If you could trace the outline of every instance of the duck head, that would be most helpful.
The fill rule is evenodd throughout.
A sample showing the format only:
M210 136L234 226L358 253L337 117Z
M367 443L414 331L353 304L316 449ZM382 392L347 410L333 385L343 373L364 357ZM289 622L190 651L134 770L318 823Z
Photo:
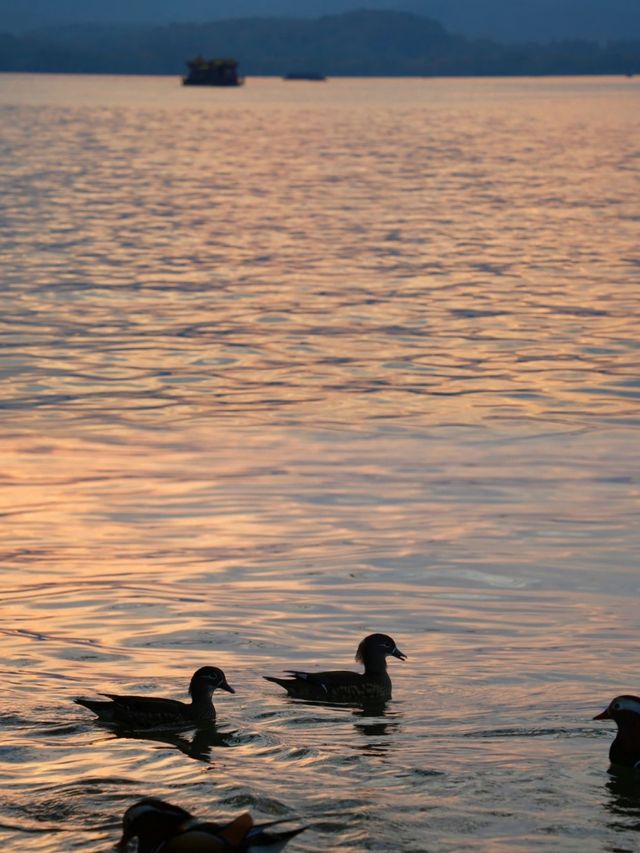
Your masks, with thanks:
M192 697L205 694L211 695L215 689L221 689L231 693L235 693L235 691L227 682L224 672L220 669L216 667L205 666L200 668L193 675L189 687L189 693Z
M377 660L383 660L388 656L393 656L401 660L406 660L407 656L397 648L395 641L388 635L376 633L368 636L362 640L358 647L355 660L366 665L368 661Z
M138 853L150 853L161 843L176 832L182 826L192 819L191 813L179 807L155 798L145 798L131 806L125 811L123 818L123 834L117 846L118 850L124 850L132 839L138 838Z
M632 695L622 695L613 699L607 708L592 719L597 720L605 720L610 719L615 721L619 726L628 723L635 725L640 724L640 698Z

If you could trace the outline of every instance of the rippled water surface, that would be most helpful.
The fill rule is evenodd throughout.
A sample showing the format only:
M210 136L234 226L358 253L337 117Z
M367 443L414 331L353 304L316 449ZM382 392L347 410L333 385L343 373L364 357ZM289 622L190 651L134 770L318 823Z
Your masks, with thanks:
M590 720L618 692L639 692L638 612L640 199L640 86L638 79L329 81L324 84L252 79L240 90L182 90L175 79L0 75L2 226L0 314L2 499L0 662L0 837L4 849L104 851L114 844L122 811L141 795L160 795L204 815L225 817L247 808L262 819L293 815L310 828L289 847L292 851L633 851L640 845L640 782L621 783L607 773L611 728ZM205 663L222 666L237 694L217 694L218 731L127 737L98 726L71 698L104 690L184 697L190 673ZM390 663L395 695L383 713L294 702L260 677L290 667L351 666L358 641L373 630L392 634L409 659Z

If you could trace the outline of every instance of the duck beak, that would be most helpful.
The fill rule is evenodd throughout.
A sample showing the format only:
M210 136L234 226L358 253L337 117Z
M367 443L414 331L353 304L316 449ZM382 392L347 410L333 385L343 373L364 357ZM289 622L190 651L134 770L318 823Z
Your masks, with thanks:
M121 838L118 842L115 848L117 850L125 850L127 847L129 842L134 837L125 832L124 831Z
M407 659L407 656L396 647L395 646L391 653L391 655L403 661Z
M230 686L226 680L221 684L220 683L219 688L224 690L232 694L236 692L235 689Z
M609 714L609 710L608 708L604 710L604 711L597 715L592 718L594 720L600 720L611 719L611 715Z

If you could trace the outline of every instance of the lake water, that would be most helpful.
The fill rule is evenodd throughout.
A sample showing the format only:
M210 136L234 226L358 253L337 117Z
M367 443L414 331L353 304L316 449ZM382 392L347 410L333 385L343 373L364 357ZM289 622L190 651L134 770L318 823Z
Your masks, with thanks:
M640 849L640 781L622 784L607 772L612 727L590 721L618 692L640 692L638 637L639 566L640 80L634 79L333 80L323 83L252 79L241 89L182 89L177 78L0 75L2 451L0 840L5 851L105 851L117 840L122 811L138 797L156 794L210 818L249 810L260 819L293 815L310 828L288 848L294 851L634 851ZM100 727L72 697L108 691L184 697L191 672L205 664L222 666L237 695L217 694L219 740L198 735L124 738ZM260 676L292 667L351 667L359 639L374 630L392 634L409 660L389 662L395 693L384 714L291 701Z

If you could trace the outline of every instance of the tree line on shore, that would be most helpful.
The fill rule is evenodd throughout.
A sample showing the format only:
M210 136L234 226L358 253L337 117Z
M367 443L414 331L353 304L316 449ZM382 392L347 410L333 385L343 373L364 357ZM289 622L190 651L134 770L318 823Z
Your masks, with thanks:
M360 11L308 20L289 18L245 18L194 24L178 23L162 26L136 25L78 25L37 30L19 36L0 32L0 71L138 74L182 74L187 59L198 54L206 56L235 56L241 63L243 73L251 75L277 75L311 69L335 76L451 76L603 74L640 74L640 37L604 44L578 40L538 43L502 44L486 39L474 39L453 34L431 18L404 12Z

